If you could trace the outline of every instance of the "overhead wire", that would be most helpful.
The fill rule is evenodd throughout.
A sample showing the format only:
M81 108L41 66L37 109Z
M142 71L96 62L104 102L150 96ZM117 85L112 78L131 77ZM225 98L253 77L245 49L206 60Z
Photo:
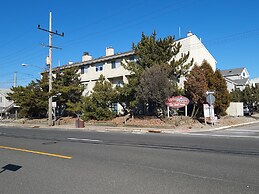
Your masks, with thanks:
M107 28L94 32L87 34L85 34L80 37L76 37L63 43L59 41L56 42L62 46L70 47L80 42L88 40L101 35L110 34L110 33L119 31L122 29L126 29L131 26L140 24L148 20L154 19L154 18L171 11L175 11L183 9L187 6L193 5L194 0L186 0L184 1L179 1L171 3L158 7L154 10L152 10L145 14L140 15L132 19L118 23ZM19 60L23 59L29 59L36 56L40 56L43 52L38 49L34 49L31 51L27 51L31 48L35 48L35 45L30 45L30 47L26 47L13 52L2 58L12 66L16 64ZM209 45L225 44L234 41L250 38L259 35L259 29L249 31L232 34L227 36L211 40L204 41L204 44ZM203 43L196 44L192 44L188 46L198 49L203 48ZM96 25L108 19L105 17L100 19L95 22L90 23L90 25ZM83 31L87 27L89 27L89 24L79 28L74 28L78 31ZM113 17L118 14L110 14L109 17ZM17 40L17 37L9 41L9 43L13 41ZM130 7L131 9L136 6L132 5ZM12 59L9 58L12 57Z
M170 11L175 11L180 10L186 7L186 6L190 6L195 0L181 0L177 1L178 2L173 1L168 4L158 7L157 7L149 12L138 16L133 19L132 18L126 21L125 20L120 22L119 24L111 25L107 28L102 29L98 31L95 31L89 34L85 34L79 37L69 40L62 44L61 45L61 46L68 47L72 46L80 42L80 43L84 41L89 40L95 37L99 37L100 35L109 34L113 32L117 32L122 30L123 29L128 29L128 27L140 24L145 22L148 20L154 19L154 18ZM187 3L185 5L181 6L178 5L185 4L183 3Z

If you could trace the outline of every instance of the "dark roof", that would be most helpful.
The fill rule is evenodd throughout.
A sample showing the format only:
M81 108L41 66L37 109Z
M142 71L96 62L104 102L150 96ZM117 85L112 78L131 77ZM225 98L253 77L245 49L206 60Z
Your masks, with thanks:
M246 78L242 79L232 80L235 84L236 82L236 85L243 86L247 84L248 80L248 78Z
M127 52L119 53L109 56L104 56L94 59L88 61L72 63L73 64L67 64L60 67L53 68L53 70L58 69L63 69L71 67L79 66L84 65L94 64L106 61L114 60L117 59L130 56L134 55L136 53L133 51L129 51Z
M229 76L240 75L245 68L243 67L241 68L237 68L225 70L221 70L221 73L224 77Z

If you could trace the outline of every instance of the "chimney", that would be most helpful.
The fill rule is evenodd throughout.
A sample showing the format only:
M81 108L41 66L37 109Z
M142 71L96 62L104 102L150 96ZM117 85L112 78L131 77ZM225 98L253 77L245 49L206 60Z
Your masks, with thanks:
M107 47L106 50L106 56L110 56L114 55L114 48L112 47Z
M88 52L84 52L83 56L82 57L82 62L84 62L92 60L92 56L91 55L90 56Z
M189 37L193 35L193 34L190 30L187 34L187 37Z

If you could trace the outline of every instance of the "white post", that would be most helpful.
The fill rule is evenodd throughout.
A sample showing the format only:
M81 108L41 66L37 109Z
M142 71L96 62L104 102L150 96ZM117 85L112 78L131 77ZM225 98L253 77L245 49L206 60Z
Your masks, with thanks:
M170 116L170 110L168 105L167 107L168 119Z
M13 87L17 87L17 71L15 71L14 74L14 78Z
M187 113L188 109L187 111L187 106L185 106L185 115L187 118L188 115Z

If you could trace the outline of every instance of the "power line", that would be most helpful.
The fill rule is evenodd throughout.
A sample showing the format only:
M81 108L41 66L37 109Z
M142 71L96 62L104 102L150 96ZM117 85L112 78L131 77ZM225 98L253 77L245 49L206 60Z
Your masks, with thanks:
M102 34L109 34L113 32L121 31L121 29L127 29L131 26L136 25L143 23L148 20L150 20L163 14L169 12L180 10L194 3L195 0L186 0L182 1L183 0L175 2L170 2L170 3L160 7L155 7L157 8L145 14L140 15L134 18L127 21L121 21L121 23L111 26L105 29L103 29L99 31L93 32L90 34L85 34L80 37L76 36L78 37L76 39L72 39L62 44L63 47L64 45L68 47L80 42L84 41L89 40Z

